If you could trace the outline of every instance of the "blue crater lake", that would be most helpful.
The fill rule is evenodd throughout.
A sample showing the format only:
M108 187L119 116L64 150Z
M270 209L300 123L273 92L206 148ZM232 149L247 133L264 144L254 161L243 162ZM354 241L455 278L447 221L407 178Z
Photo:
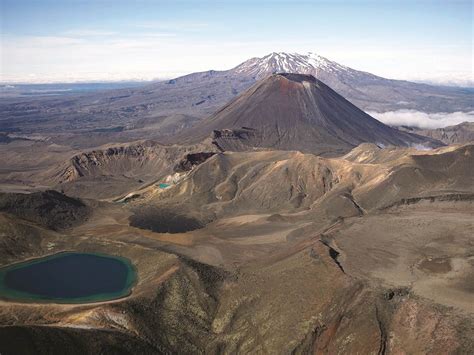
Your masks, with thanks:
M95 253L65 252L6 266L0 269L0 298L11 300L34 302L74 303L83 303L105 301L124 297L130 294L131 290L137 279L135 268L127 258Z

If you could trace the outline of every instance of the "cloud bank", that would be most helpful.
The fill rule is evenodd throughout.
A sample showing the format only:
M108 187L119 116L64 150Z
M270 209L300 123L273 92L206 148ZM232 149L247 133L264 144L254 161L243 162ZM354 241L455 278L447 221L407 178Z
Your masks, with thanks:
M429 113L413 110L399 110L395 111L381 112L367 111L368 114L386 124L393 126L408 126L426 129L442 128L468 121L469 122L474 122L474 111L468 112L461 112L445 113L441 112L437 113Z

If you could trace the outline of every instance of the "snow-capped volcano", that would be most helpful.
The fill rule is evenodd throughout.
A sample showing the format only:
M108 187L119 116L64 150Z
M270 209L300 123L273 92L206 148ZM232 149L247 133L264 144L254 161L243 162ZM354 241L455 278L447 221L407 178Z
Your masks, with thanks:
M129 112L130 108L137 114L164 115L177 113L197 117L206 117L214 112L258 81L275 74L287 73L311 75L318 79L349 101L363 110L381 112L404 109L428 112L453 112L460 111L469 112L473 110L472 92L458 88L448 88L388 79L342 65L312 52L304 54L279 52L274 52L259 58L252 58L231 69L219 71L212 70L190 74L170 80L158 82L138 88L129 90L124 94L112 93L113 100L107 94L98 100L97 95L90 96L91 105L113 106Z
M260 58L256 57L244 62L233 69L231 71L237 74L252 76L259 79L275 73L291 73L310 74L316 77L322 72L344 72L353 71L351 69L311 52L305 54L278 52L274 52Z
M380 86L385 87L392 84L393 81L363 71L359 71L330 60L313 52L309 52L305 54L278 52L274 52L260 58L257 57L249 59L236 67L225 72L233 76L252 78L255 80L260 80L273 74L286 73L309 74L322 81L341 94L348 99L365 99L369 91L380 91ZM395 90L392 94L400 101L406 101L406 98L398 94ZM359 100L354 102L360 104ZM366 101L374 101L370 99Z

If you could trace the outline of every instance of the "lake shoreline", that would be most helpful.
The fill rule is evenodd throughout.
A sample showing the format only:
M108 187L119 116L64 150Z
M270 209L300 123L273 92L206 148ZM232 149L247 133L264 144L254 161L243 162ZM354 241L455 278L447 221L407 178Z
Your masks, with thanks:
M0 300L5 303L34 304L53 304L70 305L93 304L107 302L111 302L130 297L138 281L137 269L129 259L118 255L114 255L97 252L65 251L61 251L56 253L27 259L6 265L0 268ZM32 275L23 270L37 266L44 268L46 263L53 262L57 264L61 262L61 257L65 260L73 258L80 258L88 260L92 263L100 263L102 264L98 271L102 272L103 281L110 282L109 276L103 273L110 272L103 269L107 267L116 269L111 275L118 277L122 278L113 282L123 282L123 289L117 290L117 284L113 285L114 289L103 289L105 283L91 278L92 287L99 288L100 292L87 294L88 292L83 290L79 292L87 292L83 295L67 297L65 296L48 296L47 294L30 291L26 291L20 288L15 288L8 284L7 276L11 277L12 273L22 273L28 277ZM97 277L95 270L84 271L81 275L77 269L70 274L74 277L88 277L88 272L93 273ZM67 279L65 283L66 290L68 281L70 286L74 285L74 280ZM51 284L51 289L57 292L57 285ZM121 269L122 274L118 276L117 268ZM46 287L41 282L40 287ZM64 290L59 292L68 292ZM84 268L88 267L87 263ZM96 282L95 286L92 282Z

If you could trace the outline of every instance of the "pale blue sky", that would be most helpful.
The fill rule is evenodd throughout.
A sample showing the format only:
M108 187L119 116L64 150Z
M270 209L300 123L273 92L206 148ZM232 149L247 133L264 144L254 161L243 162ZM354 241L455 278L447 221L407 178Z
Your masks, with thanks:
M2 80L30 81L103 80L168 77L201 70L230 68L251 57L264 55L273 51L303 52L311 51L354 68L393 78L458 82L472 80L472 62L473 10L471 1L274 1L130 1L113 0L1 0L2 62Z

